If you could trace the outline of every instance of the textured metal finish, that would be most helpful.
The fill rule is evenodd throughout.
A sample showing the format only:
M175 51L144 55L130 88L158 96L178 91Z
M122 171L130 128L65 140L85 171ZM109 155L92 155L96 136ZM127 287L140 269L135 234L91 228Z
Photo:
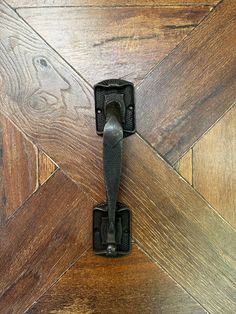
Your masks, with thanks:
M127 254L130 250L130 212L126 205L116 203L119 189L122 163L122 159L123 137L134 133L134 103L133 86L131 83L121 80L110 80L101 82L95 86L95 99L97 130L98 135L103 134L103 162L104 178L107 197L107 203L99 205L94 209L93 220L93 245L95 253L112 257ZM124 135L124 129L126 130Z

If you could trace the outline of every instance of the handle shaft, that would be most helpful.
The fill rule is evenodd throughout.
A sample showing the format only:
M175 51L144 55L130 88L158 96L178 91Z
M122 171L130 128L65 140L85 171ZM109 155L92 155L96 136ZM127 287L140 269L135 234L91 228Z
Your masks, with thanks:
M121 116L119 106L116 105L116 103L112 103L107 106L106 111L106 123L104 128L103 137L103 164L104 178L107 196L108 208L108 220L109 218L108 226L107 243L115 243L115 217L116 205L118 194L119 189L121 172L122 162L123 135L123 128L121 124Z

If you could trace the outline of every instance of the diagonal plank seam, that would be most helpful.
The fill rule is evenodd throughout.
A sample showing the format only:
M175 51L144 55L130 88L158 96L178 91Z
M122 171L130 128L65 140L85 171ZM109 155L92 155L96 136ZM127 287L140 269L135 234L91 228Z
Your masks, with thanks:
M224 218L214 207L214 206L210 204L207 200L194 186L194 184L191 185L189 182L187 182L185 178L181 176L177 170L167 161L166 161L164 157L158 154L154 147L152 147L137 131L137 134L144 143L148 146L150 150L152 150L155 155L165 163L168 165L169 169L173 170L180 179L186 184L190 186L199 197L200 198L207 204L222 221L232 228L236 233L236 229L231 225L229 221ZM194 171L192 166L192 172Z
M152 74L156 67L160 66L163 61L168 58L171 53L176 49L185 41L189 38L188 37L192 35L192 32L194 32L196 27L200 26L200 24L204 22L207 18L216 8L222 1L224 1L225 0L221 0L214 6L210 5L211 9L208 13L204 15L204 16L196 26L191 30L189 32L172 50L170 50L168 54L161 60L152 67L147 73L143 79L139 82L138 83L136 87L137 89L138 90L141 86L143 82L144 81Z
M36 153L35 155L36 165L36 183L34 191L32 191L32 193L28 195L18 208L15 208L12 214L8 215L3 221L1 227L0 225L0 230L6 226L11 219L14 219L15 215L17 215L18 211L20 211L20 209L24 207L25 203L36 193L42 184L40 186L39 183L39 151L37 147L19 127L8 117L3 114L3 115L6 119L10 121L13 126L24 138L24 139L32 145L32 147ZM58 165L54 162L56 165L58 169L54 170L56 171L59 169ZM43 184L47 181L48 180L46 180ZM49 156L47 157L51 159ZM51 176L48 177L48 178L49 179ZM50 174L53 175L54 173Z
M193 149L196 144L213 128L214 128L219 121L224 118L225 115L233 108L236 103L234 101L231 106L229 106L225 112L204 132L202 134L189 148L184 152L182 156L180 156L174 164L173 166L175 166L183 156L187 153L189 149ZM171 166L172 164L164 157L163 157L167 163L168 162ZM193 186L194 188L194 184L192 184ZM194 176L193 177L194 179Z
M196 27L191 30L167 55L159 62L153 66L153 67L145 76L136 86L137 91L145 80L151 75L153 71L165 61L173 51L177 49L184 41L188 40L188 37L190 37L197 27L201 26L202 23L207 19L209 15L213 13L214 11L224 0L220 0L216 5L207 5L212 7L212 10L211 10L206 14L204 16L196 26ZM80 72L73 67L63 56L63 55L58 52L53 46L49 44L47 40L40 35L31 25L31 24L27 22L28 21L23 18L17 10L18 8L15 11L16 13L24 22L26 24L47 44L47 46L51 48L77 75L92 88L94 88L93 87ZM218 118L213 124L209 126L201 136L192 143L192 145L183 152L181 156L180 155L174 164L176 164L187 151L191 148L201 139L203 135L209 131L231 108L234 105L232 104L230 108L229 108L220 116ZM174 166L168 158L164 155L159 153L165 161L174 167ZM137 130L137 134L138 134L144 139L141 133ZM145 138L145 142L150 146L153 146L148 142ZM154 147L154 148L158 153L158 151L159 150ZM7 2L6 4L10 7L11 7ZM71 6L72 8L78 6ZM87 6L90 7L94 7L92 6ZM198 5L200 4L196 4L196 6ZM42 7L45 8L45 6ZM55 6L52 7L55 8ZM67 7L69 6L64 6ZM102 6L97 6L100 7Z
M210 313L196 298L192 295L180 284L176 280L169 272L169 271L160 264L158 262L155 258L151 257L153 256L147 252L144 248L142 244L138 241L136 242L135 242L137 246L150 260L154 262L155 266L156 264L158 268L159 266L161 270L162 269L163 272L167 273L170 278L174 281L176 285L183 289L186 293L192 297L194 301L198 304L204 309L207 314Z
M137 136L136 135L132 141L136 141L138 144L139 141ZM155 155L157 155L156 152ZM145 149L146 149L146 148L145 147ZM82 182L82 184L83 184L83 183Z
M78 257L78 258L73 261L73 263L69 264L67 268L56 278L54 282L51 283L42 293L29 307L25 309L24 313L25 313L33 307L43 295L59 281L68 271L71 268L77 263L79 259L83 257L88 251L91 248L89 247L83 251Z
M140 121L138 128L141 133L152 146L156 147L159 153L163 155L173 163L189 149L192 145L228 108L235 101L234 92L234 86L235 82L233 69L235 65L235 58L233 41L234 27L235 27L232 3L226 0L219 3L213 11L205 17L204 22L200 23L192 32L192 36L188 36L165 58L160 62L139 86L138 90L137 109ZM219 43L225 41L225 52L223 54ZM188 84L189 76L191 76L192 81L192 85ZM149 128L144 121L149 121ZM215 57L211 58L211 50ZM205 61L203 55L209 54L207 55ZM181 77L178 73L182 73Z
M90 241L87 240L91 237L84 231L90 221L90 217L83 217L87 211L81 211L82 206L77 207L79 199L79 195L86 195L83 191L69 179L60 171L56 171L46 183L40 187L36 193L28 200L23 208L17 215L20 225L18 228L18 221L14 220L10 220L5 230L1 230L1 235L0 239L3 246L1 252L0 257L4 262L8 259L9 264L2 264L0 310L3 309L4 300L11 298L11 302L4 303L10 307L17 302L16 298L19 293L24 293L24 303L28 297L23 290L16 287L22 285L22 281L26 280L26 287L28 277L29 283L33 280L34 285L32 291L34 291L36 286L36 296L40 296L37 290L37 281L41 281L45 290L45 278L55 271L53 269L59 263L62 258L66 261L66 269L88 249ZM36 204L41 200L47 203L42 197L45 193L50 195L52 202L52 207L45 208L43 215L47 215L47 211L52 213L53 217L49 217L54 223L52 230L49 222L45 226L37 225L36 230L32 230L32 235L26 231L30 226L38 223L38 219L42 221L42 208L32 208L32 204ZM58 196L51 195L53 190L54 194L59 189L64 189L61 183L71 187L70 193L66 196L67 200L70 194L71 205L65 206L65 211L58 214L55 210ZM9 254L9 250L11 247L11 242L14 238L18 243L15 255ZM12 227L19 232L24 240L17 239L17 231L15 235L7 234L6 230ZM66 229L69 229L68 234L64 234L64 229L62 217L66 215L66 217L71 216L70 220L73 225L65 221ZM48 267L53 261L53 267L46 272L42 272L41 267ZM49 235L45 235L45 230L50 230L50 243L47 238ZM65 272L64 263L58 267ZM64 252L62 256L58 256L57 250ZM50 262L50 253L56 255ZM46 282L55 282L55 276ZM16 260L22 261L16 267ZM73 236L73 241L69 241L68 237ZM7 282L9 276L13 282ZM29 297L32 301L32 292ZM59 202L58 207L63 206ZM10 242L5 239L9 237ZM44 254L39 253L43 250ZM27 245L30 245L30 251ZM84 197L88 200L88 196ZM54 189L56 184L56 191ZM26 263L23 262L27 259Z

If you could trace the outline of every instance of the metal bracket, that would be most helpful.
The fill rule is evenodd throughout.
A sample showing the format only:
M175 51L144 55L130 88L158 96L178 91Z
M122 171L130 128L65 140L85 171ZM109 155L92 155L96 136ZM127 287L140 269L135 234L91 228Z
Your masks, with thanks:
M134 92L134 87L132 83L124 80L114 79L109 79L101 82L95 85L94 89L95 93L95 98L96 130L98 135L102 135L106 121L106 105L112 101L114 101L120 104L122 112L121 111L122 119L122 125L124 137L126 137L134 133L135 133L135 115Z
M129 136L135 132L135 116L134 93L134 88L132 83L122 80L117 80L114 79L101 82L95 85L95 98L96 120L97 135L103 135L103 163L104 177L107 199L107 203L97 205L93 211L93 249L96 254L112 257L128 254L131 247L131 213L129 209L126 205L117 202L120 181L122 162L123 137Z

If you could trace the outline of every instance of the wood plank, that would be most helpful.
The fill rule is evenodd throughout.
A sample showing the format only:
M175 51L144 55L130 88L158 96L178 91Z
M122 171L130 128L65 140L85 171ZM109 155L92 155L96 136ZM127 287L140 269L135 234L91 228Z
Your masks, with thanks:
M23 313L44 291L48 289L57 278L87 249L90 242L90 234L86 231L90 228L91 222L91 210L92 204L81 190L62 173L58 171L28 200L22 209L14 218L10 220L5 229L0 231L0 313Z
M41 185L54 173L57 168L57 167L55 164L44 152L40 151L38 153L38 170L39 176L38 174L39 185Z
M159 314L180 313L178 314L201 313L206 312L194 301L165 273L158 267L135 245L132 250L132 254L121 259L106 259L93 255L90 250L83 256L79 260L58 282L43 295L39 300L26 314L49 313L58 313L62 314L71 313L107 313L148 314L152 313ZM94 281L96 277L96 285Z
M182 5L215 5L221 1L219 0L126 0L128 1L122 0L82 0L8 0L7 3L16 8L23 7L28 7L61 6L101 6L149 6L153 7L153 6Z
M135 135L125 140L124 177L120 199L127 203L133 211L133 232L136 239L149 255L157 262L201 304L210 312L225 312L236 311L234 283L236 279L235 264L235 251L236 235L234 230L169 166L142 140ZM0 8L0 26L4 27L5 31L1 38L1 50L0 67L6 70L0 72L4 76L1 81L2 91L0 102L2 111L27 133L29 137L51 157L74 180L82 187L85 192L97 202L104 201L104 194L102 174L101 138L95 135L94 113L92 92L91 88L26 25L18 17L12 10L3 5ZM24 82L19 90L19 78L24 78ZM24 69L20 64L27 64L27 74ZM30 95L26 99L24 95Z
M193 178L193 172L192 155L192 149L191 149L175 164L175 168L178 172L188 183L192 185Z
M236 246L235 231L214 212L208 205L195 191L192 187L179 177L173 169L165 163L138 137L132 136L126 140L126 144L124 149L125 155L124 173L123 175L121 201L129 205L133 210L133 234L136 240L154 260L164 268L173 277L205 308L210 312L224 312L229 313L236 310L235 289L236 272L235 268Z
M194 186L215 209L231 224L236 228L236 186L235 182L236 174L236 127L236 106L234 106L216 125L197 142L193 149L194 163Z
M137 98L138 129L141 135L167 159L170 163L174 164L214 122L222 116L235 101L236 97L236 82L234 70L236 65L236 30L235 15L236 1L225 0L217 6L215 10L187 37L171 54L160 63L144 81L138 89Z
M32 143L27 140L19 130L7 119L0 115L0 193L0 225L3 225L8 218L13 214L38 187L37 179L38 175L37 156L37 150Z
M202 19L210 11L210 7L202 6L182 6L178 7L140 8L99 8L91 8L49 8L19 9L17 12L55 49L89 82L95 84L104 79L108 79L112 77L121 77L137 83L143 79L147 73L173 49ZM62 17L58 25L58 16Z

